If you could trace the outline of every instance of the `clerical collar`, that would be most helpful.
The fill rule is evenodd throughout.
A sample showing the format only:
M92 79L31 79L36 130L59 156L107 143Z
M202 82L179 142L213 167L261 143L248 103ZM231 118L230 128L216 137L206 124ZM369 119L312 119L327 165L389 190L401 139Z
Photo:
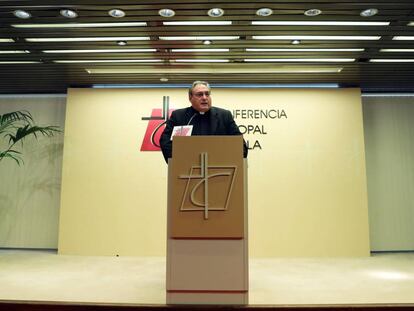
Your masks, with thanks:
M205 116L211 115L210 114L210 110L212 109L207 110L209 111L204 112L200 112L195 109L191 106L192 107L190 107L192 111L195 115L195 113Z

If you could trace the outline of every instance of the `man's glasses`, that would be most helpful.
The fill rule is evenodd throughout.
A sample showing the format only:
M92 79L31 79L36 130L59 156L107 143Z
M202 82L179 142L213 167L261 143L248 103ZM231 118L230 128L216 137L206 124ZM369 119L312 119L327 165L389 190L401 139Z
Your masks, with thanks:
M208 97L210 96L210 92L206 91L208 92L201 92L193 93L193 95L199 98L203 97L204 96Z

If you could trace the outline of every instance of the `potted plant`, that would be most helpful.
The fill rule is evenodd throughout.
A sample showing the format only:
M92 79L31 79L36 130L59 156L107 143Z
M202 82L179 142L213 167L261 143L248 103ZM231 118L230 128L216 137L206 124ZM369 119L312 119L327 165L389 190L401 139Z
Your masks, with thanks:
M19 166L23 161L21 148L25 139L30 136L33 136L37 139L39 135L43 136L50 137L61 131L58 126L40 126L36 125L30 112L24 110L20 110L0 115L0 162L6 158L13 159Z

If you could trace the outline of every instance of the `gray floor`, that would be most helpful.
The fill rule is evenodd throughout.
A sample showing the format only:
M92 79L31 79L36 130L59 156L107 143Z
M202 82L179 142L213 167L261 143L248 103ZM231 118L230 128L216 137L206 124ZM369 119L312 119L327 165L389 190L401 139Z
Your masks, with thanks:
M65 256L48 251L0 250L0 300L22 300L103 303L165 304L165 257L99 257ZM414 303L414 252L400 254L376 254L368 258L288 258L250 259L250 289L249 296L250 304L280 305L285 304L293 305L308 304L353 304Z

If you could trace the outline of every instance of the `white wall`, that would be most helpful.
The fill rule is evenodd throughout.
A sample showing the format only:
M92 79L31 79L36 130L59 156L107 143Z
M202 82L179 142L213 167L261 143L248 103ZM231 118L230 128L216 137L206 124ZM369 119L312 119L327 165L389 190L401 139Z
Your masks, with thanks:
M414 97L388 96L382 97L363 97L363 103L364 125L366 153L370 231L371 243L371 249L375 251L414 250Z

